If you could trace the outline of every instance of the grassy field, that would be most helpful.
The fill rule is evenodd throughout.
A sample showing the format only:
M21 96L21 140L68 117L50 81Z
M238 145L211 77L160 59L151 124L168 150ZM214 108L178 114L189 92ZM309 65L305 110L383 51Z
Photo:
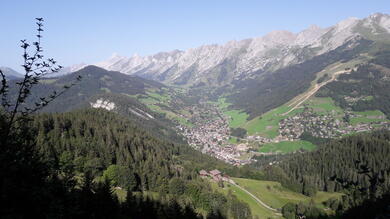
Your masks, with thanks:
M229 126L232 128L236 128L243 124L248 120L246 119L250 116L248 114L239 110L231 110L229 111L223 112L224 114L229 116L230 118L229 122Z
M240 178L232 178L236 183L247 190L263 202L269 206L276 209L281 209L285 204L290 203L301 203L299 202L308 203L314 201L315 205L320 208L324 209L323 202L331 198L340 198L343 194L339 193L319 192L313 197L309 197L302 194L291 191L281 186L280 182L268 181L264 181ZM283 218L274 214L274 212L262 206L257 202L249 195L245 192L239 188L231 184L224 183L225 187L223 188L218 187L216 183L212 181L212 188L224 194L228 194L229 190L240 200L246 202L250 206L253 216L257 216L260 218Z
M231 104L227 102L226 103L226 98L219 98L217 104L219 109L226 115L230 118L229 123L229 127L234 128L240 127L240 126L246 122L247 122L247 118L250 116L248 114L240 110L228 110L228 108Z
M172 120L174 120L183 125L185 125L189 127L191 127L194 125L191 123L185 118L170 111L162 109L162 108L156 105L148 105L149 108L156 112L160 113L165 114L166 118Z
M171 97L168 95L162 95L158 93L152 92L146 91L148 92L146 92L148 96L153 98L159 101L161 101L165 102L171 100Z
M300 149L303 149L309 151L313 150L317 147L316 146L310 142L301 140L297 140L299 141L284 141L276 143L271 143L265 144L259 148L259 152L266 153L274 152L283 153L288 153L296 151Z
M292 192L288 190L283 188L278 182L253 180L240 178L234 178L232 179L242 187L246 189L265 203L271 207L277 209L282 208L285 204L289 203L297 203L305 201L308 197L298 193Z
M234 195L240 200L248 204L251 210L252 214L252 216L256 216L261 219L274 218L283 218L281 217L276 215L271 211L262 206L254 199L248 194L239 188L233 185L229 184L225 184L225 188L221 188L217 186L217 184L213 182L212 185L213 189L214 189L224 194L228 194L229 190L230 190L233 195Z
M373 110L369 111L365 111L359 112L355 112L355 114L363 116L376 116L385 117L385 114L378 110Z
M222 111L226 111L227 109L231 104L231 103L226 102L226 98L219 98L217 104L218 106Z
M250 135L259 135L265 137L272 138L276 137L279 133L278 128L279 130L279 122L283 119L302 111L302 109L297 109L285 116L281 115L291 109L290 107L286 106L281 106L265 113L261 116L255 118L247 122L240 127L243 128L247 130L249 136Z
M361 117L357 117L355 118L351 118L350 120L350 124L355 125L362 123L366 123L377 122L385 121L383 119L373 118Z
M281 186L280 182L268 181L263 181L247 179L239 178L233 178L234 181L257 197L261 200L266 204L273 208L279 209L283 207L286 203L297 203L301 202L308 203L313 200L317 207L324 208L322 203L327 200L331 198L339 198L343 195L340 193L318 192L315 197L309 197L302 194L293 192Z
M313 97L311 98L304 103L310 108L311 108L316 112L319 114L324 114L333 113L336 115L342 116L343 114L343 109L335 105L334 101L329 97L325 98L321 98Z
M172 120L174 120L183 125L185 125L191 127L194 125L191 123L185 118L179 114L177 114L171 111L162 108L164 107L162 106L169 107L169 101L171 100L171 96L154 92L152 91L146 91L147 95L141 95L137 96L137 98L140 102L144 103L147 107L156 112L160 113L165 114L166 118ZM189 113L187 112L186 112L180 111L184 114Z
M388 121L386 118L385 114L378 110L372 110L372 111L354 112L354 114L358 117L351 118L350 121L351 124L354 125L361 123L366 123L377 122Z
M235 137L230 137L228 141L229 143L233 144L237 144L238 143L238 139Z

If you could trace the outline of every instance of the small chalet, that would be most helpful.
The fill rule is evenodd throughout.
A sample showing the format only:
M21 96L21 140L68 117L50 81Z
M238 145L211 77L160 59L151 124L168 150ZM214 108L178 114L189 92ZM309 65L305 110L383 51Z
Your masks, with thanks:
M208 172L205 170L203 170L199 171L199 175L203 178L206 177L210 177L216 182L224 181L235 184L234 183L234 181L227 175L226 174L222 175L222 173L218 170L216 169L209 172Z
M222 180L222 176L220 171L216 169L211 171L210 170L210 175L213 179L214 181L218 182Z
M201 177L207 177L209 174L207 171L203 170L202 169L199 173Z
M215 170L210 171L210 175L213 176L220 177L221 176L221 172L219 170L215 169Z

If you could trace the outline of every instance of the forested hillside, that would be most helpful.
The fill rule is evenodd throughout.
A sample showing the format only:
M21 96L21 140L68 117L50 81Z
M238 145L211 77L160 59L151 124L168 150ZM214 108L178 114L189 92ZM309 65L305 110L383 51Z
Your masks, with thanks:
M59 96L50 104L40 110L40 112L68 112L76 109L89 108L105 108L109 105L112 106L108 110L118 113L126 117L156 137L176 142L183 143L183 139L176 132L173 128L175 124L161 113L156 112L152 110L145 104L136 99L137 95L147 95L149 91L160 92L170 92L170 89L160 83L144 79L134 76L125 75L118 72L112 72L93 66L88 66L76 72L59 78L46 78L41 80L31 91L34 95L30 97L23 107L34 108L35 104L41 102L40 98L49 96L53 91L59 91L62 87L74 84L71 89ZM11 82L10 96L14 97L17 93L16 87L17 79ZM81 80L75 83L76 76L81 76Z
M356 169L356 162L359 162L359 166L364 165L370 168L370 173L377 174L382 177L387 179L384 183L386 190L390 184L388 177L390 173L390 161L387 156L390 152L390 131L379 131L371 133L355 135L338 140L334 140L324 144L316 151L293 156L285 162L281 162L280 166L288 175L302 184L302 191L305 191L305 185L309 185L313 186L317 189L325 191L341 191L343 188L330 179L335 176L342 179L352 181L357 183L357 185L370 186L369 178L363 175L359 175L359 169Z
M277 165L273 166L263 165L267 176L270 179L282 182L286 186L293 190L307 195L312 196L319 190L333 192L341 192L346 194L342 200L331 200L326 204L331 205L333 202L332 208L341 214L348 209L355 207L362 205L364 208L364 201L369 200L366 204L374 202L382 197L387 197L390 186L390 162L388 158L390 151L390 131L377 131L370 133L364 133L331 141L321 144L317 150L313 152L302 153L281 157L276 161Z
M79 111L63 114L45 114L39 115L35 118L33 127L37 128L37 144L41 152L45 154L47 161L54 162L63 158L70 159L75 169L81 172L91 172L94 178L100 176L107 167L113 164L123 167L129 168L129 175L134 175L136 179L137 184L133 186L147 190L154 188L157 192L158 186L165 184L160 180L172 178L175 175L179 175L179 169L174 167L179 162L174 160L174 156L180 154L180 145L176 145L171 143L158 140L140 129L138 129L127 120L112 113L105 112L104 110L92 110L88 111Z
M60 97L55 100L52 104L44 108L44 111L49 112L64 112L79 108L90 101L90 98L98 94L111 93L130 95L145 94L147 89L159 89L165 86L160 83L144 79L134 76L129 76L119 73L121 72L108 71L95 66L88 66L72 74L57 78L49 78L40 82L32 91L36 97L49 93L49 91L61 88L62 86L67 85L75 79L79 74L82 78L82 80ZM30 101L34 101L33 97Z
M388 157L390 150L390 131L385 130L363 133L319 143L318 149L311 152L300 152L292 154L265 156L261 156L257 157L258 161L251 165L264 171L265 179L281 182L282 185L292 190L314 198L321 192L318 191L337 192L343 194L340 199L332 198L324 201L323 205L335 212L335 215L321 216L317 209L312 206L303 204L294 205L290 203L283 207L282 212L284 217L289 218L296 218L300 215L305 215L309 218L359 218L363 215L365 216L361 218L385 218L388 213L387 207L389 203L390 183L389 177L390 173L390 163Z
M337 81L331 82L321 89L316 95L320 97L332 97L340 107L347 109L349 108L355 111L378 110L382 111L388 118L390 115L390 73L389 64L390 54L385 50L375 54L375 58L369 64L359 65L357 69L352 71L350 74L340 75Z
M46 208L38 207L30 215L45 215L49 218L56 218L62 215L67 218L82 217L86 215L95 215L94 218L116 218L126 216L137 218L180 218L185 217L194 218L202 215L211 217L224 218L228 217L240 218L242 214L250 214L249 207L232 195L227 196L213 192L208 182L198 178L198 169L207 163L209 168L234 169L223 163L193 150L185 145L179 145L155 138L140 128L135 127L131 121L117 114L101 110L93 109L60 114L42 114L34 116L30 124L30 130L25 130L25 134L19 136L19 140L30 145L32 140L38 152L37 157L33 158L42 171L35 166L27 166L23 157L18 158L18 170L8 169L12 163L15 167L13 156L22 156L23 153L5 156L9 153L5 150L0 158L2 169L1 174L8 177L6 183L0 186L10 192L2 192L1 202L10 201L0 209L9 219L25 215L17 206L24 209L29 202L34 202L31 207L42 205ZM118 194L125 194L125 198L119 203L117 197L112 193L114 186ZM23 174L23 171L35 170L35 173ZM14 205L17 201L23 199L23 195L27 197L18 205ZM45 200L54 200L54 196L58 201L52 203ZM193 159L204 161L198 165ZM43 183L46 189L43 193ZM240 205L239 209L232 207ZM9 148L2 146L2 150Z

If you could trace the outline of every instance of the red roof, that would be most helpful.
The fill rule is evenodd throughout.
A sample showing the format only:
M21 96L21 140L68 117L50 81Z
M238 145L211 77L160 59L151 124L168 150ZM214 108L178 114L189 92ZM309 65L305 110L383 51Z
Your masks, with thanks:
M219 175L222 173L218 170L216 169L211 171L210 170L210 174L214 176Z

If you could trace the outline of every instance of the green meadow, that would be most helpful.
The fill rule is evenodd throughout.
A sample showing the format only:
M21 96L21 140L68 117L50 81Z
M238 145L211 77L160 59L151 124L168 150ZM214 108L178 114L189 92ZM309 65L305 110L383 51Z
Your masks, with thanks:
M283 105L267 112L260 116L256 117L253 119L240 126L242 128L246 129L248 133L248 135L258 135L269 138L275 138L279 133L279 122L283 119L302 111L302 109L300 108L296 109L288 114L289 115L284 115L282 114L288 112L291 108Z
M313 200L317 207L324 208L322 203L327 200L331 198L341 198L342 193L336 193L324 192L320 191L313 197L309 197L302 194L291 191L283 187L279 182L269 181L264 181L248 179L240 178L233 178L234 181L254 195L262 201L269 206L273 208L278 209L282 208L285 204L290 203L297 203L301 202L308 203Z
M319 192L313 197L309 197L299 193L294 192L282 186L279 182L271 181L265 181L240 178L232 178L237 184L245 189L255 196L267 205L275 209L281 209L286 203L294 203L296 204L301 202L309 204L312 200L316 206L325 210L324 202L331 198L340 198L344 194L340 193ZM247 203L251 209L253 216L257 216L260 218L282 218L281 216L259 204L254 198L238 187L228 183L224 183L224 188L218 187L217 183L212 181L211 184L213 189L227 195L230 192L238 198L238 199ZM326 212L333 213L328 211Z
M284 141L276 143L268 143L263 145L259 148L259 152L266 153L274 152L275 153L288 153L296 151L300 149L301 149L309 151L313 150L317 147L316 146L310 142L302 140L298 140L296 141Z
M234 128L240 127L243 124L247 122L247 117L248 119L249 115L241 110L228 110L228 108L231 104L227 102L226 103L226 98L219 98L217 104L223 113L229 117L229 127Z

